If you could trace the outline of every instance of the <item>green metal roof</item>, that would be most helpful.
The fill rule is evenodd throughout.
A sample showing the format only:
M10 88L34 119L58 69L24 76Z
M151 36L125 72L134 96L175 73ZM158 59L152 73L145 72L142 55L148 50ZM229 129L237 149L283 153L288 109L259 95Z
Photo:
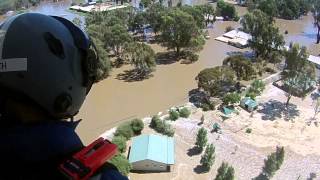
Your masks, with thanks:
M174 164L174 141L172 137L163 136L155 135L141 135L133 138L129 157L129 162L132 163L139 161L146 160L150 160L167 164Z
M244 104L250 107L254 107L258 106L257 102L248 97L246 97L242 100L244 103Z
M229 115L234 112L234 110L226 107L223 107L223 112L225 115Z

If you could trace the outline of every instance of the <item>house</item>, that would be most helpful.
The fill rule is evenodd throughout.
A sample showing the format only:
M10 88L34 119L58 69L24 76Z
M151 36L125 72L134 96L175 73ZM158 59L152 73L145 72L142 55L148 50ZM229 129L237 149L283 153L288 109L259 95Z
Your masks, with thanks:
M155 135L141 135L133 138L131 147L129 155L129 161L132 165L132 170L143 171L159 172L164 171L170 171L174 162L174 139L171 137Z
M316 56L310 55L307 60L315 64L315 65L319 70L320 66L320 57Z
M219 41L224 42L237 47L240 48L244 48L248 46L248 41L253 37L249 34L238 30L233 30L223 34L223 35L216 38L215 39Z
M240 106L249 111L250 112L251 112L257 109L258 105L257 102L249 97L246 97L242 99L240 103Z

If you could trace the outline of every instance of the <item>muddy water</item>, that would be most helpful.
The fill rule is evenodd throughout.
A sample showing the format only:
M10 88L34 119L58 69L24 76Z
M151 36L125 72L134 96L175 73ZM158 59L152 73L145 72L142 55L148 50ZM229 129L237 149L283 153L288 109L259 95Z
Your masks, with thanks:
M214 38L222 34L227 26L239 27L239 23L233 22L216 22L213 29L210 30L211 39L207 41L206 45L200 54L200 59L197 63L188 65L177 63L166 65L158 65L156 71L150 79L138 82L126 82L116 79L117 74L122 73L124 70L132 68L129 66L113 70L112 76L96 85L92 90L86 100L77 118L86 119L78 126L77 130L85 143L90 142L100 134L107 129L115 126L121 122L137 117L143 117L155 114L160 111L164 111L170 107L182 104L188 101L188 92L197 87L195 77L201 70L207 67L217 66L222 64L222 60L227 56L229 52L240 51L238 49L223 43L214 40ZM299 20L291 21L277 20L277 24L283 32L287 29L290 31L286 38L287 39L295 35L300 38L307 38L304 34L305 31L312 33L309 27L310 23L312 26L312 17L310 16ZM305 41L317 50L318 48L313 45L314 40L310 38ZM165 51L161 47L153 45L157 51ZM245 9L241 8L241 13L245 13Z
M85 143L90 142L105 130L118 124L123 121L131 119L135 117L141 117L156 114L160 111L164 111L170 107L182 104L188 101L188 92L197 86L195 79L196 76L203 68L221 65L223 59L227 56L227 52L234 51L238 51L238 49L216 41L212 38L220 35L224 30L228 23L217 23L214 30L210 30L211 39L208 41L200 55L200 60L193 64L187 64L175 63L168 65L158 65L156 71L150 79L138 82L126 82L116 79L117 74L122 73L124 70L132 68L129 66L113 70L112 76L96 85L92 90L86 100L77 118L86 119L78 126L77 130ZM153 44L154 49L158 51L164 51L165 49ZM232 22L230 24L236 24Z

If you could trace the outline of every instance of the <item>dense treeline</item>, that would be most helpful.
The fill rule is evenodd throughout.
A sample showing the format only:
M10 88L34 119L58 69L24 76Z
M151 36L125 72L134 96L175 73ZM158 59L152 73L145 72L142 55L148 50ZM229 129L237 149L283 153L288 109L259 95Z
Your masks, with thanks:
M303 15L305 15L310 11L311 5L311 1L313 0L249 0L247 3L249 10L258 9L259 9L264 12L268 15L272 17L278 17L286 19L296 19Z
M23 7L27 8L31 6L34 6L40 3L41 0L1 0L0 3L0 14L3 14L7 12L8 11L13 10L17 10Z
M132 64L135 68L134 72L136 77L143 78L147 77L155 69L156 63L156 55L152 48L145 42L146 36L145 30L151 28L154 33L150 39L175 52L176 59L184 58L192 62L198 59L196 52L202 49L205 42L205 35L202 29L209 23L214 21L215 11L213 7L208 4L196 6L183 6L168 8L159 3L152 3L147 6L146 11L137 11L130 7L112 11L93 13L86 17L86 30L96 45L101 59L98 72L99 81L108 76L111 66L118 67L124 64Z

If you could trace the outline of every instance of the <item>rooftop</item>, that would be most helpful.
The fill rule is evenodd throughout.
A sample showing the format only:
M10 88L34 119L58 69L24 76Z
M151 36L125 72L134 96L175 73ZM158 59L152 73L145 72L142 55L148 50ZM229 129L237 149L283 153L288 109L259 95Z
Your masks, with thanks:
M139 161L146 160L150 160L167 164L174 164L174 141L172 137L163 136L155 135L141 135L134 138L133 139L129 157L129 162L132 163Z

